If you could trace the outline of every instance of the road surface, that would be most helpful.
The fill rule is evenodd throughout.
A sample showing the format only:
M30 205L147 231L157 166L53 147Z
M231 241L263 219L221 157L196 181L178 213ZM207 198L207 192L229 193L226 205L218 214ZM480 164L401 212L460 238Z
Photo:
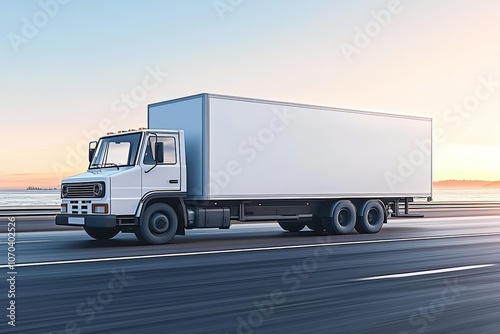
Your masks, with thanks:
M109 242L93 241L81 230L18 233L16 246L15 305L16 327L7 326L8 286L2 278L2 320L0 332L25 333L327 333L500 333L500 216L414 219L393 219L376 235L353 234L344 236L318 235L310 231L288 233L281 230L277 224L247 224L234 226L229 230L195 230L182 237L176 237L172 244L160 246L141 246L133 235L121 234ZM7 276L7 235L2 233L0 271Z

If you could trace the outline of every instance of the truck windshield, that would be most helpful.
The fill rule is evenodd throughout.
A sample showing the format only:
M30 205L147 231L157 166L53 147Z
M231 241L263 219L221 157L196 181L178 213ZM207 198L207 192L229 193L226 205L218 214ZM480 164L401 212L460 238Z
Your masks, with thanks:
M100 139L89 168L90 169L111 167L130 166L135 164L141 136L141 133L132 133L130 134L126 134L103 138Z

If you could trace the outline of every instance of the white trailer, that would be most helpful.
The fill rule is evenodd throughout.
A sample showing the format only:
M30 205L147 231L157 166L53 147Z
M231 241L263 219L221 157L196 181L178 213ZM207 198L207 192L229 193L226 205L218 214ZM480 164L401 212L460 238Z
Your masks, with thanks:
M108 239L120 232L134 232L140 240L152 244L169 242L175 234L184 234L186 229L212 227L229 228L231 221L276 220L286 231L299 231L307 225L310 229L337 234L351 233L354 229L361 233L377 233L387 220L389 206L397 213L399 201L410 201L415 197L432 197L432 120L428 118L404 116L207 94L202 94L148 105L148 129L104 136L90 152L91 162L87 173L62 181L62 213L56 217L56 224L84 226L88 234L97 239ZM100 207L99 212L81 210L87 208Z

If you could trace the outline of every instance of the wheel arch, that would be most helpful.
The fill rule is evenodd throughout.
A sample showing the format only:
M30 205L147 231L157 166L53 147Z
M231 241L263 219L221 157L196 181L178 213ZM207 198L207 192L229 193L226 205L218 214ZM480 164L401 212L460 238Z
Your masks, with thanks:
M137 209L135 217L137 226L142 225L141 219L146 209L153 204L158 203L162 203L170 205L175 211L177 215L179 223L177 229L176 235L185 235L185 227L187 224L186 206L183 198L178 195L180 194L164 193L151 193L145 195L142 199Z

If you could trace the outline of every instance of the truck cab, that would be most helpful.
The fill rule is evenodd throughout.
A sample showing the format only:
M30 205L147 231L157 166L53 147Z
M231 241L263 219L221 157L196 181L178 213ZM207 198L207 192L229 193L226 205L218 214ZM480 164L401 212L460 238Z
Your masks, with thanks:
M143 213L144 205L155 198L172 198L172 208L179 207L179 200L186 194L186 164L183 130L126 130L116 134L110 133L89 146L89 164L87 172L64 179L61 185L61 213L56 216L56 225L82 226L91 237L100 240L105 240L113 237L119 232L135 232L141 240L146 237L137 231L138 219ZM168 215L156 218L157 232L169 227ZM180 230L177 226L169 226L173 229L172 236Z

